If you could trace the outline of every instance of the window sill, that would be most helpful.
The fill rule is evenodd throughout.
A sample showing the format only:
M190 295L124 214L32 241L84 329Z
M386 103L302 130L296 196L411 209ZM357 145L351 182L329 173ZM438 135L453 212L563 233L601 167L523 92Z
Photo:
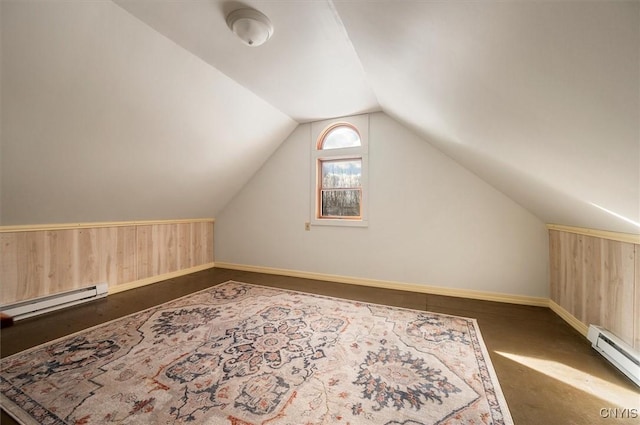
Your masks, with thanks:
M312 226L324 226L347 227L368 227L368 220L359 220L337 219L317 219L313 218L310 222Z

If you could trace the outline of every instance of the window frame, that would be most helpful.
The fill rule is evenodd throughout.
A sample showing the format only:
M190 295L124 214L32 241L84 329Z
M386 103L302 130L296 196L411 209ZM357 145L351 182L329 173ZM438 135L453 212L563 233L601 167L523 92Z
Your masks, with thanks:
M368 145L369 119L368 115L359 115L361 116L348 117L335 120L328 120L312 123L311 128L312 151L311 156L311 184L310 221L311 225L331 226L368 227ZM328 161L351 160L361 160L360 211L360 216L321 216L322 171L322 163ZM342 126L348 127L357 132L360 137L361 145L356 147L322 149L322 145L331 131Z
M335 158L333 157L328 159L318 159L316 165L317 172L316 203L316 218L320 220L329 220L333 219L342 220L362 220L363 206L362 204L363 192L362 182L359 186L340 188L327 188L323 186L322 165L328 162L336 162L357 160L361 162L361 181L362 179L362 157L357 157ZM322 213L322 193L328 191L346 191L349 190L356 190L360 192L359 215L355 216L346 216L324 215Z

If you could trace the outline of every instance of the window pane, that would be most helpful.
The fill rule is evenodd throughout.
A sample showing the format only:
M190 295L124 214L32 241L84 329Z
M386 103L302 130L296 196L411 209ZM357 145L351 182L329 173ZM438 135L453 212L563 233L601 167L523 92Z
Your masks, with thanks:
M353 147L357 147L361 146L360 136L353 128L346 126L338 126L330 131L324 138L322 145L322 149L331 149Z
M325 217L329 216L346 217L360 217L360 212L361 190L323 190L321 193L322 208L321 215Z
M361 186L362 168L362 159L349 159L346 160L322 161L322 188L358 188Z

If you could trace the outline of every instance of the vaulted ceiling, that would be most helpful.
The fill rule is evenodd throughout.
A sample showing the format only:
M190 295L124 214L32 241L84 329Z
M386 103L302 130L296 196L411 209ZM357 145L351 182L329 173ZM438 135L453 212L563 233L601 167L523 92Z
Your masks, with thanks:
M166 217L186 217L218 213L298 123L382 110L546 222L640 234L640 1L560 1L248 0L244 3L218 0L116 0L112 2L4 0L0 2L2 105L2 223L128 219ZM240 7L254 7L269 17L276 28L272 40L257 48L245 46L227 28L225 16Z
M245 3L214 1L172 2L166 1L116 0L117 4L171 40L196 55L298 122L303 122L381 110L413 129L428 141L545 221L640 234L640 2L538 2L364 1L249 1ZM258 48L243 46L227 28L224 17L232 10L250 5L270 17L276 32L268 43Z

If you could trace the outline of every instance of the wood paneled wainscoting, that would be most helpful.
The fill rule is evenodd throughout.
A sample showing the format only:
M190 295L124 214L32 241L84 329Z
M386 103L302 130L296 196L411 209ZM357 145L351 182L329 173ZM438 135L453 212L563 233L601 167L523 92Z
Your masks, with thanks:
M550 255L550 307L585 336L590 324L598 325L608 329L637 350L640 350L640 236L553 225L549 225Z
M213 267L213 219L195 219L191 220L172 220L23 226L0 226L0 305L8 304L103 282L108 282L109 294Z

